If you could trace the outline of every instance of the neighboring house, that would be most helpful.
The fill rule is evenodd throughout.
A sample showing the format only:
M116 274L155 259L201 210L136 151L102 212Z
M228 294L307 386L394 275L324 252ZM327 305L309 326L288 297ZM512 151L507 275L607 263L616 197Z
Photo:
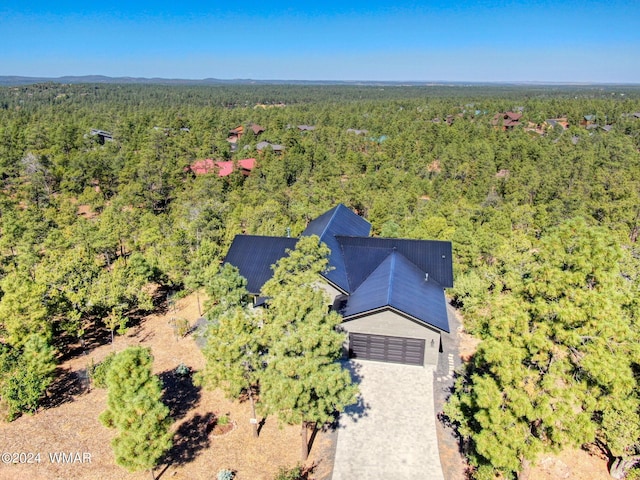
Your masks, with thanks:
M227 139L230 143L236 143L242 136L245 132L245 127L241 125L231 130L230 129ZM256 136L265 131L265 128L257 124L250 123L247 128L251 130Z
M509 112L495 114L491 122L492 125L497 128L502 128L502 130L507 130L512 129L520 125L520 120L523 113Z
M244 126L239 126L235 128L230 130L227 139L228 142L232 143L236 143L243 134L244 132Z
M331 308L340 312L344 319L341 327L349 334L345 350L350 357L416 365L436 365L441 347L440 334L449 330L444 289L453 287L452 252L451 242L444 241L400 239L369 237L371 224L341 204L309 223L302 236L316 235L330 248L329 269L319 280L319 284L327 293ZM271 266L296 246L297 238L236 235L224 262L234 265L247 280L247 289L253 295L258 296L263 285L273 274ZM258 297L257 304L262 304L265 300Z
M358 135L364 135L368 134L368 130L362 129L356 129L350 128L346 130L348 134L349 133L352 133Z
M565 117L561 117L559 118L548 119L547 118L546 123L548 126L556 128L556 127L560 127L564 130L567 130L569 127L569 123L567 118Z
M596 121L596 116L594 115L585 115L580 122L580 125L583 126L587 127L591 125L594 125Z
M98 143L103 144L107 141L113 141L113 137L111 133L109 132L98 129L90 129L90 134L98 137Z
M273 150L274 153L279 154L283 152L285 148L284 146L276 144L273 144L269 142L265 141L260 141L256 146L256 151L257 149L260 153L261 152L269 147Z
M244 159L236 161L215 161L212 159L197 160L192 165L186 168L197 175L202 175L217 171L219 177L224 177L230 175L237 167L243 175L247 176L255 167L256 159L252 158Z

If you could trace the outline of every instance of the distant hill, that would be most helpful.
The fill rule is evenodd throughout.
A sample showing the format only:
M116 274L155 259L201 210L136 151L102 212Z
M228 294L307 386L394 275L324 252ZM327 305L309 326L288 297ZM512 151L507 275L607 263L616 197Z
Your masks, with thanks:
M0 76L0 86L15 86L42 83L77 84L143 84L176 85L323 85L408 86L486 86L490 85L497 86L557 86L580 87L602 85L606 84L571 82L516 82L470 82L448 81L350 81L328 80L265 80L243 79L218 79L214 78L196 79L182 79L131 77L114 77L99 75L87 75L83 76L41 77L15 76ZM639 84L622 84L628 86Z
M83 76L41 77L15 76L0 76L0 86L12 86L29 85L43 83L72 84L138 84L175 85L330 85L395 87L402 86L433 86L456 87L484 86L537 87L606 87L639 87L640 83L612 84L580 82L550 82L528 81L496 82L429 81L351 81L329 80L266 80L244 79L218 79L214 78L196 79L182 79L131 77L114 77L99 75L87 75Z
M365 81L342 81L320 80L316 81L298 80L264 80L242 79L223 79L209 78L196 80L192 79L178 79L131 77L112 77L100 75L88 75L84 76L42 77L10 76L0 76L0 86L12 86L27 85L39 83L86 84L106 83L111 84L151 84L174 85L249 85L253 84L276 85L294 84L299 85L369 85L373 86L380 85L404 85L451 84L456 82L387 82Z

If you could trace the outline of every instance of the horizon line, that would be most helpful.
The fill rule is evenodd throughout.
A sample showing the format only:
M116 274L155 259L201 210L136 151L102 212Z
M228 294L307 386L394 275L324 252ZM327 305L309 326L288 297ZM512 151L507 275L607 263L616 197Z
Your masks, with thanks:
M0 75L0 84L7 85L6 81L49 81L98 79L111 81L115 84L119 81L154 82L191 82L256 83L285 83L327 83L397 85L420 85L427 86L431 85L464 84L478 85L497 84L538 85L592 86L640 86L640 82L600 81L566 81L544 80L374 80L360 79L356 80L332 79L280 79L276 78L268 79L246 78L220 78L216 77L194 78L167 77L155 76L150 77L140 76L115 76L99 74L85 74L81 75L43 76L29 75ZM86 83L97 83L90 81Z

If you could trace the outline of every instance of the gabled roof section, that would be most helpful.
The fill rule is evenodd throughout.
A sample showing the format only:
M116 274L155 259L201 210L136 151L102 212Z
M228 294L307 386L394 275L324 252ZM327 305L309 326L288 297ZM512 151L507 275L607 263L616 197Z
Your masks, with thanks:
M389 308L442 331L449 332L446 304L442 286L431 277L427 278L421 270L403 255L395 249L388 255L348 298L341 312L347 321L352 318L377 310Z
M196 160L187 170L191 170L194 174L199 175L207 174L217 170L220 177L228 176L234 171L236 163L240 168L241 172L245 175L248 175L251 170L255 167L256 162L256 158L240 159L236 162L232 161L215 161L211 159Z
M394 250L403 255L421 271L423 275L428 274L429 278L445 288L453 288L452 247L451 242L446 241L367 237L343 236L338 235L336 240L340 247L345 267L348 273L349 291L354 292L390 253Z
M340 235L364 237L368 241L371 225L365 219L359 216L342 204L340 204L335 207L309 223L309 224L302 234L304 236L316 235L328 246L331 251L329 258L329 265L334 268L324 275L327 280L345 292L350 292L349 283L342 250L336 237Z
M272 237L248 235L237 235L234 239L225 259L225 263L229 263L237 267L241 275L247 279L247 290L252 294L258 295L262 287L273 275L272 265L287 254L287 249L294 249L298 239L283 237Z

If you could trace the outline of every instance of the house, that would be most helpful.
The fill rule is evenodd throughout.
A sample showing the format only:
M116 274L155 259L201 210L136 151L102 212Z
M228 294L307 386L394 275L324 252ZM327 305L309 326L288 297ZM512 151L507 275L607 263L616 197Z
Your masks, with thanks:
M241 136L243 135L244 131L244 125L243 127L242 125L230 130L227 139L228 142L232 143L236 143Z
M492 125L497 128L501 128L505 131L511 129L520 125L520 120L523 113L507 112L495 114L491 122Z
M232 143L236 143L242 136L245 132L245 127L242 125L230 130L227 139L228 142ZM251 130L256 136L265 131L265 128L257 124L251 123L246 127Z
M248 176L251 171L255 168L256 160L255 158L249 158L236 161L215 161L211 159L198 160L186 169L197 175L202 175L217 171L219 177L224 177L230 175L236 168L236 164L243 176Z
M566 131L569 127L569 123L567 118L565 117L561 117L557 118L548 119L544 122L550 127L557 128L561 128Z
M366 220L340 204L309 223L302 236L316 235L330 248L329 267L317 284L327 293L329 307L343 314L341 328L348 333L345 351L351 357L356 358L417 365L436 365L441 347L441 332L449 332L449 327L444 289L453 287L452 251L451 242L444 241L369 237L371 226ZM246 279L248 292L258 297L258 305L265 299L259 299L260 289L273 273L271 266L296 246L297 238L245 235L236 235L224 262L236 266Z
M591 114L589 115L585 115L580 122L580 125L586 127L591 126L589 125L594 125L596 121L596 116Z
M274 153L279 154L280 154L284 151L285 147L281 145L275 144L265 141L260 141L256 146L256 151L257 149L260 153L261 152L269 147L273 150Z
M107 141L113 141L113 137L111 133L103 130L97 129L91 129L89 134L97 136L99 145L100 144L104 144L106 140Z

